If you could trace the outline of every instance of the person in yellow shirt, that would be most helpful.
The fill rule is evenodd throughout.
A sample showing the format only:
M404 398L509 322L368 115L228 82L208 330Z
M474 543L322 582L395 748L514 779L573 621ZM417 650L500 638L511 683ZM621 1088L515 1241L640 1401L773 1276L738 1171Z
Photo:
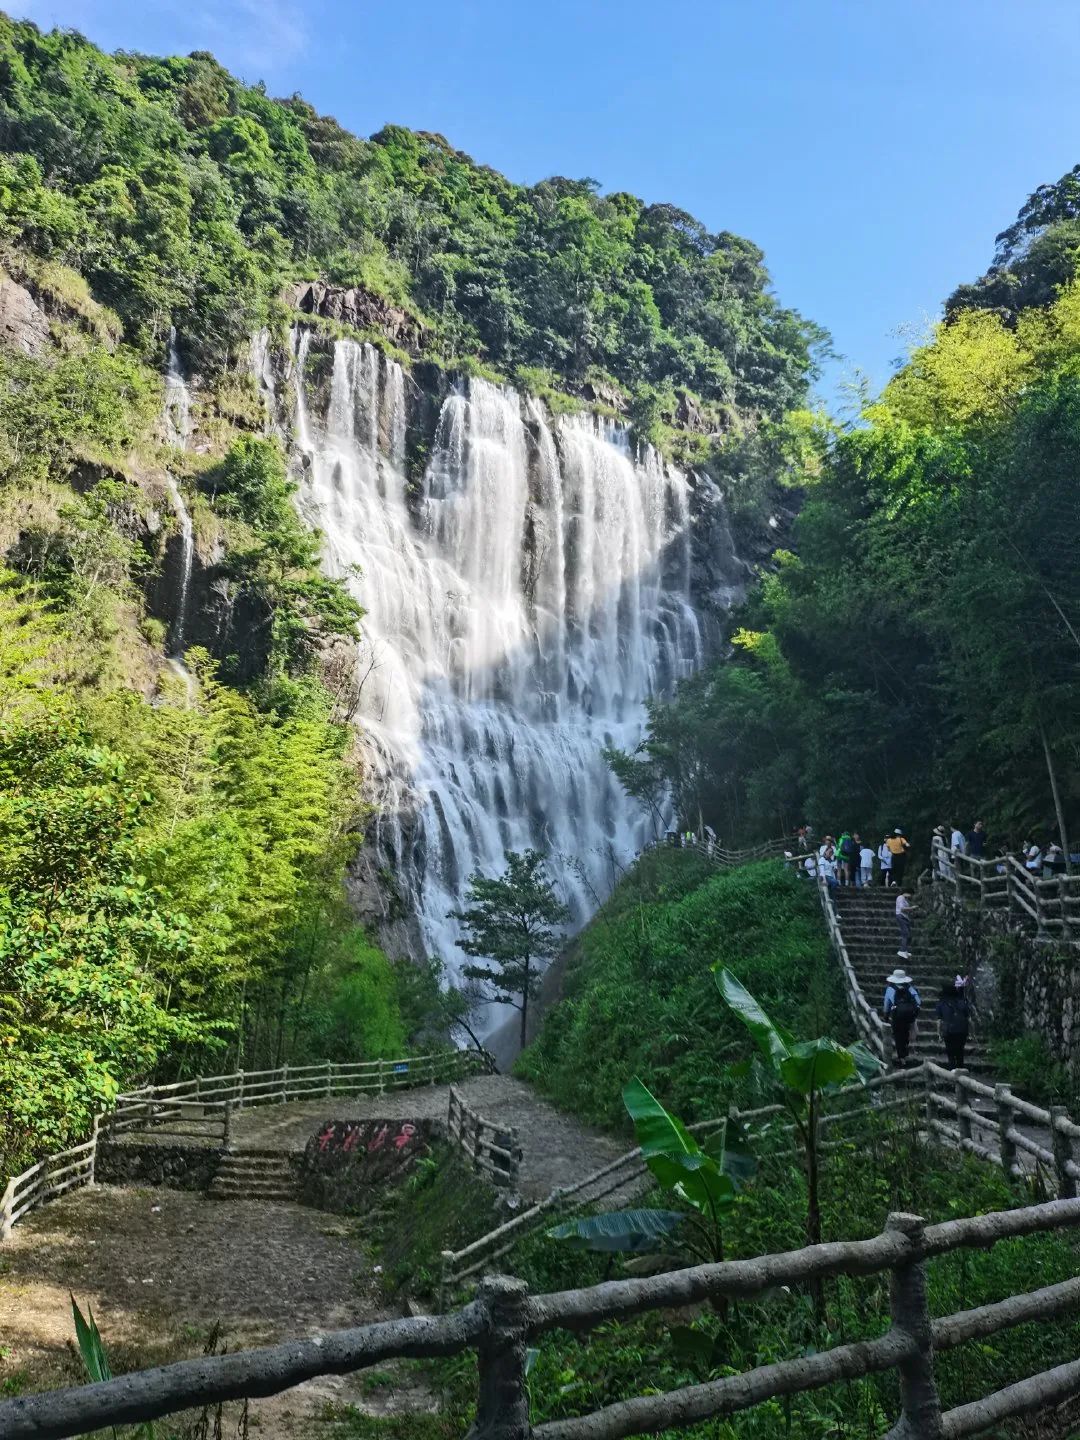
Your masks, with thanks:
M892 858L890 873L891 882L895 887L902 884L907 857L910 846L901 829L896 829L893 834L886 839L885 844L889 851Z

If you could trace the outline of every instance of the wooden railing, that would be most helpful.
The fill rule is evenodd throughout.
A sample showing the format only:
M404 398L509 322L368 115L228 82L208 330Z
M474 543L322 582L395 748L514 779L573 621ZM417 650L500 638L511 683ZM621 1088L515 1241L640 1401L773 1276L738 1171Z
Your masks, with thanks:
M49 1156L7 1182L0 1201L0 1241L8 1237L14 1224L36 1206L78 1186L93 1183L98 1142L126 1134L148 1134L187 1142L200 1141L230 1147L234 1114L252 1106L360 1093L371 1094L453 1081L494 1070L494 1061L484 1052L472 1049L365 1062L318 1064L199 1077L163 1085L149 1085L118 1096L113 1109L95 1118L91 1137L83 1144Z
M951 852L939 836L933 838L931 874L935 880L951 884L960 899L973 901L981 908L1006 909L1033 924L1039 938L1065 944L1080 945L1080 874L1066 874L1044 879L1030 871L1015 854L984 859Z
M522 1153L517 1129L487 1120L467 1105L457 1090L451 1085L448 1112L448 1136L450 1143L464 1155L472 1168L498 1187L517 1190Z
M840 964L846 1002L858 1038L884 1064L888 1063L890 1052L887 1036L889 1027L877 1010L868 1001L859 983L845 943L830 890L824 877L818 874L816 883L830 941Z
M688 840L677 833L658 839L646 847L646 850L679 849L693 851L722 868L735 867L765 859L782 857L796 847L794 839L773 839L745 849L729 849L715 842L693 836ZM797 858L805 858L805 854Z
M591 1208L617 1194L624 1200L648 1183L648 1171L636 1147L570 1185L553 1189L547 1196L458 1251L442 1251L439 1300L443 1305L457 1287L481 1275L525 1238L550 1224L557 1215L586 1207ZM888 1073L867 1082L847 1085L826 1100L829 1110L820 1121L825 1130L864 1114L926 1103L920 1070ZM790 1145L793 1125L784 1121L785 1107L779 1103L747 1110L731 1109L730 1118L745 1128L761 1132L754 1137L759 1149L772 1139L782 1146ZM696 1135L709 1134L725 1122L721 1117L690 1124L689 1131ZM881 1093L886 1089L898 1091L895 1096ZM823 1143L827 1149L834 1143L827 1139Z
M743 1411L768 1401L879 1373L897 1372L902 1412L889 1437L958 1437L976 1434L1075 1395L1080 1382L1080 1360L1055 1367L942 1413L934 1366L936 1355L971 1341L983 1341L1021 1324L1056 1319L1080 1307L1080 1279L1069 1280L943 1317L931 1317L927 1297L927 1264L943 1255L1080 1224L1080 1199L1067 1199L928 1225L917 1215L890 1213L883 1231L872 1239L829 1243L756 1258L696 1266L655 1277L619 1280L574 1290L532 1296L522 1281L498 1276L484 1281L475 1300L452 1314L372 1324L258 1350L183 1361L98 1383L0 1402L0 1433L8 1440L58 1440L108 1427L149 1422L188 1408L277 1394L316 1376L357 1372L397 1357L432 1358L476 1351L479 1368L474 1440L608 1440L675 1429ZM841 1276L864 1277L889 1274L890 1322L883 1334L784 1359L720 1379L621 1400L585 1415L530 1425L526 1348L551 1330L587 1332L609 1322L709 1301L750 1299L782 1286L803 1287Z

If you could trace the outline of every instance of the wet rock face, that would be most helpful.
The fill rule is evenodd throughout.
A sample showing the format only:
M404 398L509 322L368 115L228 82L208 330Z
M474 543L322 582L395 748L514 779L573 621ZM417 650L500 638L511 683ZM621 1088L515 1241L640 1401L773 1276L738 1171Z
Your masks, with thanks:
M419 352L423 345L423 328L416 319L405 311L394 306L381 297L360 287L347 288L334 286L322 281L300 282L284 296L287 304L303 313L317 315L362 330L376 330L396 345L414 354Z
M0 269L0 347L8 347L30 357L38 357L48 345L50 332L48 320L28 291Z

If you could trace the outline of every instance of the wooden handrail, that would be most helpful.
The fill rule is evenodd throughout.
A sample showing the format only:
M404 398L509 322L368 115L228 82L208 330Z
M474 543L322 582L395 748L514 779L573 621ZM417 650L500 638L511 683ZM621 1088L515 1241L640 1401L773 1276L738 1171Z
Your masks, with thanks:
M918 1215L891 1214L882 1233L868 1240L833 1242L754 1258L696 1266L655 1277L614 1281L579 1289L531 1296L523 1282L497 1276L484 1282L475 1301L451 1314L378 1323L261 1349L200 1358L131 1373L106 1382L36 1394L0 1403L0 1433L8 1440L57 1440L114 1426L147 1423L188 1408L277 1394L320 1375L352 1373L397 1357L432 1358L476 1351L480 1360L475 1435L494 1440L605 1440L681 1427L848 1378L899 1371L903 1434L973 1434L1062 1396L1066 1369L1074 1389L1080 1363L1053 1369L941 1415L934 1371L934 1352L998 1334L1017 1325L1058 1318L1080 1306L1080 1281L1070 1280L944 1317L929 1315L925 1268L934 1258L967 1248L986 1249L1004 1240L1080 1225L1080 1200L1072 1199L927 1225ZM889 1272L891 1323L884 1335L763 1366L716 1381L623 1400L587 1415L530 1426L524 1344L552 1330L589 1331L607 1322L710 1300L751 1298L779 1285L802 1286L841 1276L865 1276Z

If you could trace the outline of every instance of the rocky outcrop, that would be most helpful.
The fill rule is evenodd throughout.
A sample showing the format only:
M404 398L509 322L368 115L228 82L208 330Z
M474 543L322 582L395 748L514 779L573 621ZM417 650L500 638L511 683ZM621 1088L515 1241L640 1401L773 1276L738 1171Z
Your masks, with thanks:
M29 292L0 268L0 345L7 346L31 357L38 357L48 345L50 333L48 320Z
M628 405L626 393L614 382L606 382L596 378L585 381L580 387L579 392L582 398L590 403L603 406L623 415L628 414Z
M420 352L424 343L424 330L419 321L405 310L394 306L380 296L361 287L336 287L322 281L299 282L283 296L286 304L304 313L332 320L356 329L377 331L398 347L414 355Z

